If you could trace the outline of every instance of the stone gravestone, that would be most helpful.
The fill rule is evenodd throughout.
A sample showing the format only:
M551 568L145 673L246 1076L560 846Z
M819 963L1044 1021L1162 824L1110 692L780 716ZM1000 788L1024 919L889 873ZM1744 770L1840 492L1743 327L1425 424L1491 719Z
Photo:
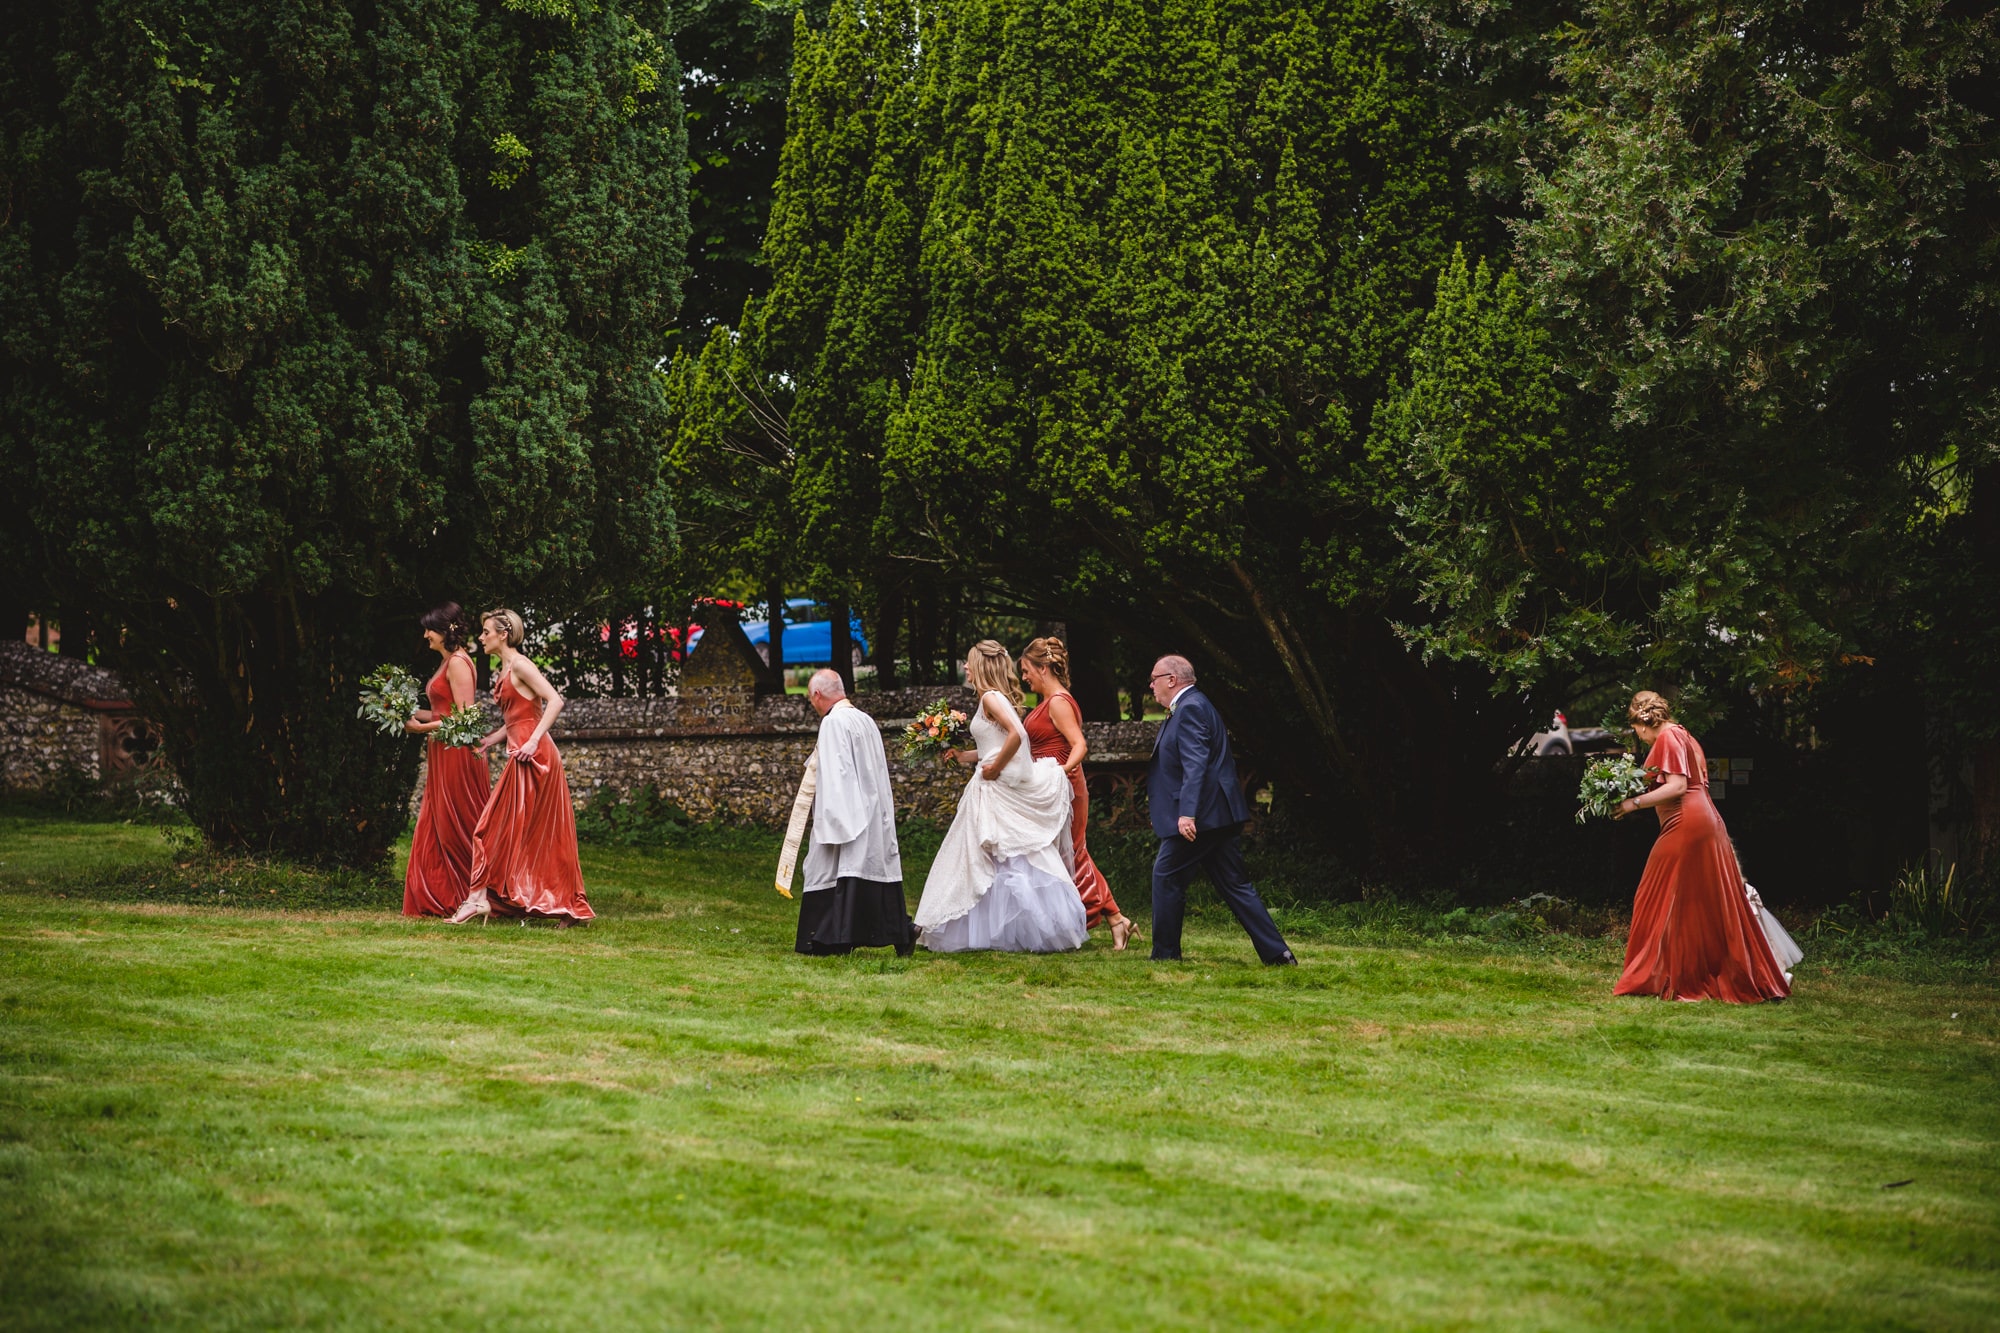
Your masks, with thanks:
M743 630L733 617L717 616L716 622L706 626L699 642L682 665L679 684L679 724L684 727L751 727L756 722L757 686L762 663Z

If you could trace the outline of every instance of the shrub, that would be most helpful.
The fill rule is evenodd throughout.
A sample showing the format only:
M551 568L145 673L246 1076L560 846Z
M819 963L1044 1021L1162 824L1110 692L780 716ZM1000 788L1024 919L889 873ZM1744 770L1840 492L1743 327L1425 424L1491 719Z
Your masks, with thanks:
M335 867L310 867L275 858L219 855L204 851L185 850L169 862L56 877L37 886L50 896L104 901L307 910L361 909L392 912L400 909L404 890L399 875ZM183 849L197 845L191 831Z
M612 787L599 787L576 817L576 829L580 841L617 846L676 846L685 844L695 827L692 816L660 792L657 784L649 782L625 794Z
M1937 939L1952 936L1972 937L1980 932L1987 920L1992 897L1991 884L1969 875L1961 878L1956 864L1947 865L1933 855L1905 870L1890 888L1888 916L1892 923Z

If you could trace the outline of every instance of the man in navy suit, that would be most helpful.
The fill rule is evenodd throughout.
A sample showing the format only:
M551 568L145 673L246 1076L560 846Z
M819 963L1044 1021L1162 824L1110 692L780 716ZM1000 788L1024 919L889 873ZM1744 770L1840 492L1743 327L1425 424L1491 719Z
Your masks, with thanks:
M1170 654L1155 663L1150 684L1155 698L1171 714L1159 733L1148 777L1148 795L1153 831L1161 841L1153 871L1153 960L1180 960L1186 888L1198 868L1204 870L1267 965L1297 963L1247 876L1239 835L1249 812L1235 769L1227 733L1217 709L1195 685L1195 671L1186 658Z

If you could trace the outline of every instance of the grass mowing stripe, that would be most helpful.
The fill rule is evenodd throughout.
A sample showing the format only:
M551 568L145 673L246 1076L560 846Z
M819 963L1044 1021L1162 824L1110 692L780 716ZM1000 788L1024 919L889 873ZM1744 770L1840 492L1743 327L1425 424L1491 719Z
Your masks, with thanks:
M586 851L586 873L605 916L587 932L409 923L376 909L305 913L51 898L47 875L102 872L165 853L157 833L102 826L32 829L0 822L0 861L34 863L0 884L0 1323L15 1327L441 1327L477 1322L595 1330L632 1323L732 1327L1408 1327L1991 1327L2000 1317L2000 1031L1991 976L1948 971L1940 981L1806 967L1795 1002L1751 1010L1612 999L1613 943L1369 942L1300 924L1301 969L1261 970L1239 932L1210 914L1188 936L1190 962L1166 967L1094 946L1067 956L802 959L789 952L793 906L768 893L766 855L723 849Z

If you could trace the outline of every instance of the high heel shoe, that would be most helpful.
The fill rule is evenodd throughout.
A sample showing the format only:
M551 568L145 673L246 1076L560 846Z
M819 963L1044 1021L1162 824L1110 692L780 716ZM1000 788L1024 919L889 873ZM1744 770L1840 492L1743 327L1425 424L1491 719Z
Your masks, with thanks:
M490 919L491 909L488 897L484 890L476 890L465 899L449 919L451 924L463 924L476 917L484 924Z
M1130 942L1139 936L1137 925L1131 918L1122 915L1111 922L1114 951L1125 951Z

